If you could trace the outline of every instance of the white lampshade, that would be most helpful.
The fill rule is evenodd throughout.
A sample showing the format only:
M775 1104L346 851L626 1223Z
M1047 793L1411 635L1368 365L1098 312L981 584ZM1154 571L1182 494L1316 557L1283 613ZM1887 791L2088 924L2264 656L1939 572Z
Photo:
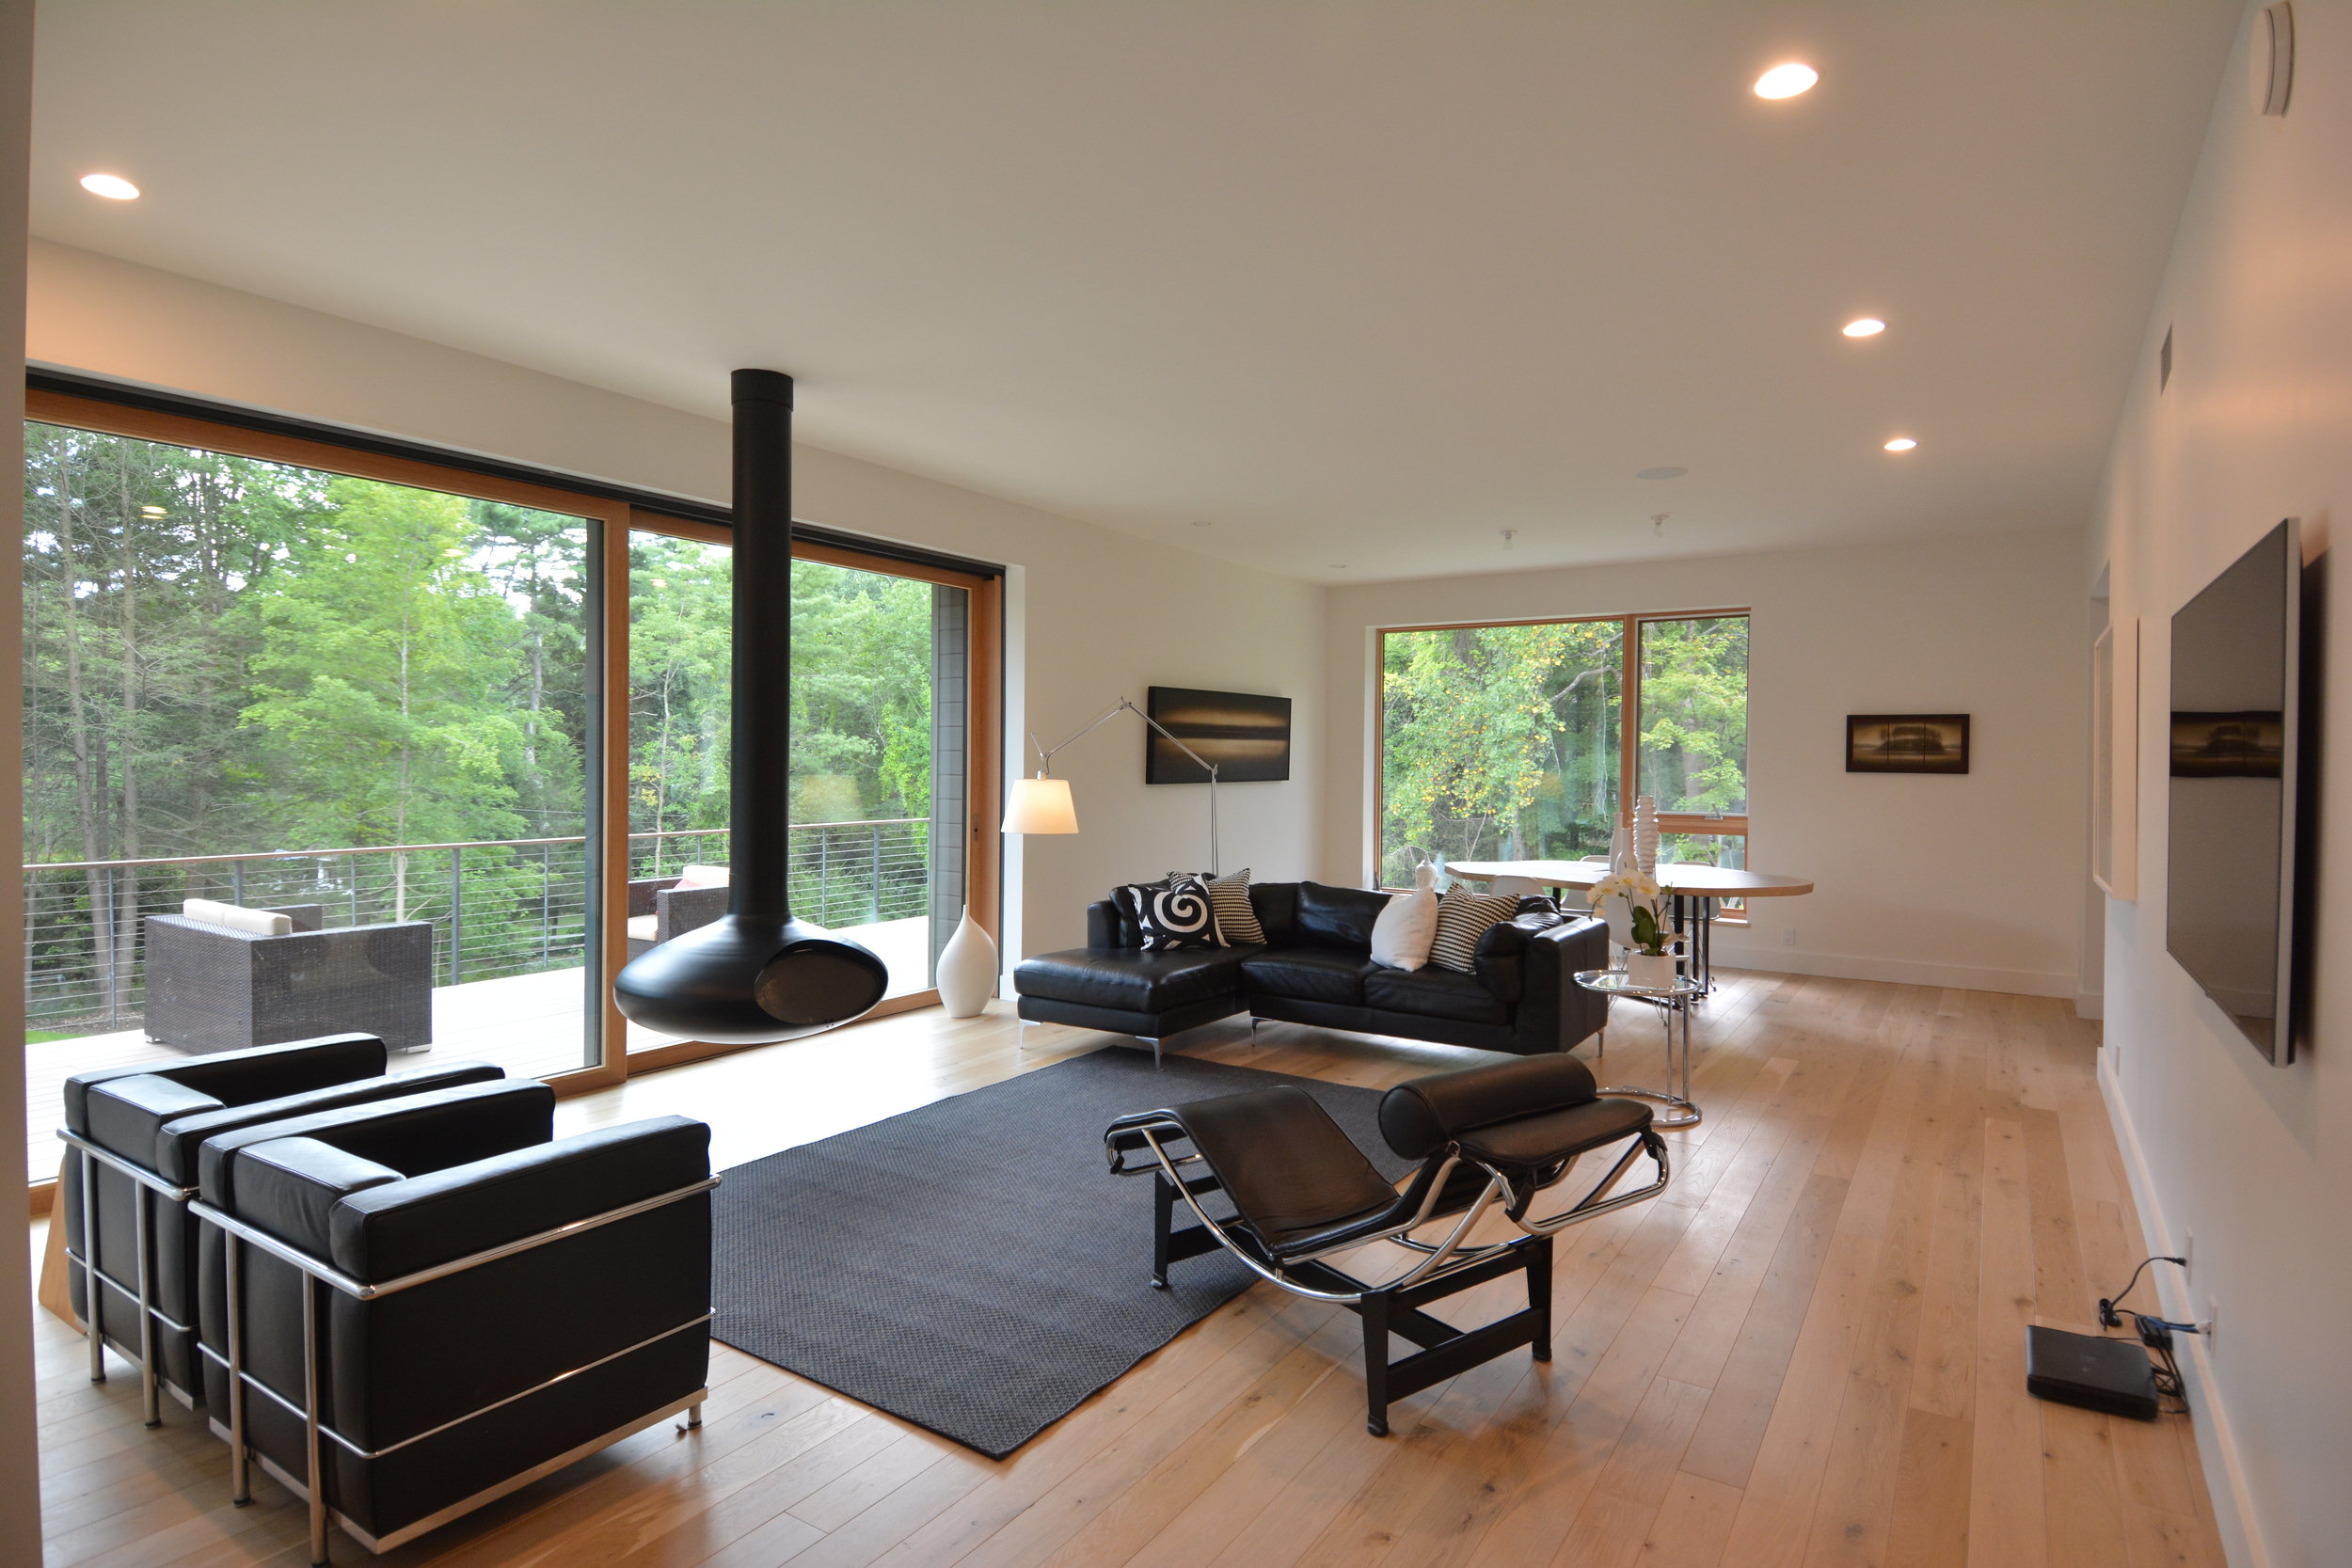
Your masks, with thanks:
M1073 834L1079 832L1068 781L1058 778L1020 778L1013 783L1003 825L1004 832L1025 834Z

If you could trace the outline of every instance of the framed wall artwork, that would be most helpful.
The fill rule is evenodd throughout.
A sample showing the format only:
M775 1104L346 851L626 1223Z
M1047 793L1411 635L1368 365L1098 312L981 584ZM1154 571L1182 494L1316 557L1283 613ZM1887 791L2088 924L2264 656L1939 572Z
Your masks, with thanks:
M1849 715L1847 721L1846 770L1850 772L1892 773L1967 774L1970 765L1970 716L1965 714L1910 714L1902 715Z
M2091 878L2107 896L2128 901L2136 898L2137 761L2138 627L2135 617L2111 620L2093 641L2091 676L2090 837Z
M1152 686L1147 691L1148 714L1216 768L1218 784L1287 780L1290 776L1292 698ZM1208 782L1208 772L1157 733L1147 729L1146 784L1202 784Z

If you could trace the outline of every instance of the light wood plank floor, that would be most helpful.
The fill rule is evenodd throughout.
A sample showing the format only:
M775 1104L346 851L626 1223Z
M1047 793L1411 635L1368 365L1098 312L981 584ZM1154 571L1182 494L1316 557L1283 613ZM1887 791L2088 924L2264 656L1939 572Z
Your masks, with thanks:
M1551 1364L1508 1356L1399 1404L1391 1439L1365 1434L1353 1317L1261 1286L1188 1332L1005 1463L992 1462L736 1352L716 1348L707 1426L691 1435L662 1426L390 1555L396 1563L715 1565L1219 1568L1867 1565L2023 1568L2222 1563L2187 1421L2137 1424L2031 1402L2023 1391L2023 1326L2035 1320L2079 1325L2139 1257L2138 1227L2092 1078L2096 1036L2053 1000L1742 974L1706 1005L1696 1038L1701 1127L1676 1134L1677 1181L1667 1196L1563 1237ZM160 1433L140 1429L133 1377L87 1385L78 1336L44 1314L40 1331L48 1561L57 1565L302 1563L302 1509L265 1479L248 1510L226 1503L226 1451L172 1406ZM713 1123L720 1163L733 1164L1100 1047L1104 1036L1017 1026L1003 1013L956 1023L934 1010L651 1076L563 1106L567 1129L680 1109ZM1464 1052L1284 1027L1217 1026L1193 1037L1195 1054L1375 1086L1480 1058ZM1603 1081L1652 1082L1661 1064L1647 1013L1620 1018ZM1459 1322L1505 1307L1474 1292L1444 1305ZM339 1534L338 1560L365 1558Z

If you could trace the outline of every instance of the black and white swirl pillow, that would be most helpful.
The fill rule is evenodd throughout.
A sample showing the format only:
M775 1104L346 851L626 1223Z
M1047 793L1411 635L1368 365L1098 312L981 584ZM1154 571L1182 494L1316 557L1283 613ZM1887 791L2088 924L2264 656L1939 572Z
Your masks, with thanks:
M1121 904L1132 904L1140 932L1142 949L1152 952L1221 946L1214 907L1206 885L1198 877L1180 877L1164 885L1137 884L1125 888Z

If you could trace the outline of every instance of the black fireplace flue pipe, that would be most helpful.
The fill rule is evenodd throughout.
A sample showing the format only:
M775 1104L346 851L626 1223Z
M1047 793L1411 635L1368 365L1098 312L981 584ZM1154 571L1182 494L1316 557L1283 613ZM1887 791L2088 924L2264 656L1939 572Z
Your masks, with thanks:
M792 378L771 370L737 370L731 378L734 423L733 686L730 786L730 911L726 916L650 949L627 965L613 982L615 1003L626 1017L658 1033L735 1045L779 1041L818 1032L861 1017L880 1001L887 986L887 968L870 950L791 917L788 883L789 844Z

